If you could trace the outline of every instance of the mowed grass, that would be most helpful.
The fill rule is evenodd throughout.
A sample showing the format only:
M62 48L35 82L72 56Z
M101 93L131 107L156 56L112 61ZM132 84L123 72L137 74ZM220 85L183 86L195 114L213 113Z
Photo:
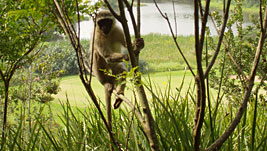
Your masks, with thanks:
M145 46L143 50L141 51L140 55L140 59L145 61L147 64L149 69L153 71L168 71L168 69L171 69L172 71L177 70L182 70L184 69L186 65L177 48L174 42L172 37L168 35L152 34L148 34L143 37L145 42ZM183 53L192 67L196 66L195 62L194 47L194 37L192 36L177 36L177 41Z
M89 96L86 91L81 81L80 80L78 75L74 75L72 76L67 76L62 78L60 84L60 88L61 88L60 92L56 95L52 96L55 98L54 103L58 104L66 102L68 97L68 100L72 106L83 107L87 106L90 103L92 103ZM147 74L143 75L142 80L143 82L147 84L149 80L149 77L155 88L164 92L165 89L170 85L172 91L177 91L179 88L183 79L185 73L184 85L181 93L185 93L190 85L194 84L193 77L192 77L190 72L182 70L180 71L160 72ZM104 98L105 98L104 88L93 76L92 82L92 86L95 93L98 98L105 104ZM127 86L125 94L127 98L132 99L133 99L133 89L131 88L131 84L127 84ZM148 99L151 100L151 95L147 89L147 93Z

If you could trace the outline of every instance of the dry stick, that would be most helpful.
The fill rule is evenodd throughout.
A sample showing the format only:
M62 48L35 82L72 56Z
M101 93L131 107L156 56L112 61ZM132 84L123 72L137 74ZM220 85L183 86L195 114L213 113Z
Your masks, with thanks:
M175 28L175 37L177 37L177 23L176 16L175 5L174 0L172 0L173 10L174 14Z
M118 143L116 141L113 136L113 134L108 126L107 122L99 105L97 101L97 99L91 87L88 83L87 77L86 73L84 69L84 64L82 54L82 49L81 45L77 45L77 37L69 27L69 24L67 24L71 22L67 22L61 9L59 5L58 4L57 0L54 0L54 3L56 7L59 14L60 14L61 18L56 14L54 12L54 14L57 18L58 21L66 34L71 42L73 47L75 48L76 54L77 56L80 73L80 78L86 90L93 102L97 108L104 123L111 137L113 143L117 146L119 150L121 150Z
M239 123L245 110L247 107L247 103L248 101L253 87L256 74L256 72L260 58L260 56L262 52L264 41L266 37L267 16L267 5L265 11L265 16L263 28L263 32L261 32L261 33L257 49L257 51L256 51L250 76L249 75L249 80L247 85L247 89L245 93L240 107L233 121L232 122L222 135L211 145L206 149L204 150L208 151L219 150L220 148L227 139L232 133L235 129L236 127Z
M177 41L177 37L175 37L173 30L168 17L167 14L163 14L163 13L159 7L156 1L157 0L153 0L156 7L161 15L167 22L171 33L176 46L179 52L183 59L186 63L192 75L195 77L195 75L189 63L183 53L182 50L181 50L179 45Z

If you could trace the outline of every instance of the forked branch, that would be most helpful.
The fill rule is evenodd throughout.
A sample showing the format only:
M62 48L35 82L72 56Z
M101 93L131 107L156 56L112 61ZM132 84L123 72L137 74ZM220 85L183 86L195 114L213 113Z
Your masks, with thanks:
M261 29L261 33L260 38L258 44L257 51L256 51L253 63L252 68L247 85L247 89L243 97L243 99L240 107L234 119L229 126L221 136L210 146L205 150L208 151L219 150L220 148L227 139L232 133L235 129L236 127L239 123L245 110L247 107L247 103L251 94L252 89L253 87L257 69L260 58L262 51L264 42L266 38L267 19L267 7L266 5L265 11L265 15L263 28Z
M153 0L156 7L161 15L167 22L172 36L175 44L180 54L185 62L191 73L195 78L195 73L194 73L192 68L188 61L187 60L178 43L177 40L176 34L174 34L174 32L168 17L166 13L164 14L159 7L156 1L157 0Z
M205 71L204 77L207 78L207 76L209 72L213 66L216 60L220 50L222 42L223 42L224 33L226 28L227 20L228 22L229 12L230 8L231 0L228 0L225 14L224 15L222 28L219 35L219 41L218 41L216 49L214 54L211 60L211 61Z

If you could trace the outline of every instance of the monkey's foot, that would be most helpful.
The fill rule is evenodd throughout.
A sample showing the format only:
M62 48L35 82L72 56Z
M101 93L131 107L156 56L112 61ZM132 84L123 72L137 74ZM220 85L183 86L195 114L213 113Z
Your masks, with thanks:
M123 101L122 99L118 98L117 97L113 106L115 110L116 109L117 109Z

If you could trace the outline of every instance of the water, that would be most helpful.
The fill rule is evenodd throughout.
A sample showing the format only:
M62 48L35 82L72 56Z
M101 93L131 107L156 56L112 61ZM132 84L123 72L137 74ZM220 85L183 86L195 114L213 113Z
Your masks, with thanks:
M146 3L145 6L141 7L141 34L144 35L151 33L166 34L171 35L170 30L166 21L160 14L156 8L154 3ZM180 4L176 3L175 6L176 17L177 27L177 34L185 36L192 35L194 34L194 11L193 4ZM173 7L172 3L158 3L159 7L162 11L163 13L167 13L174 31L175 33L175 27L174 18ZM92 21L84 21L82 22L81 23L81 38L84 39L89 39L92 31L93 29L93 25ZM211 32L212 35L216 35L217 33L211 21L209 20L207 24L210 28ZM128 16L127 16L131 34L134 34L133 29L131 25L130 17Z

